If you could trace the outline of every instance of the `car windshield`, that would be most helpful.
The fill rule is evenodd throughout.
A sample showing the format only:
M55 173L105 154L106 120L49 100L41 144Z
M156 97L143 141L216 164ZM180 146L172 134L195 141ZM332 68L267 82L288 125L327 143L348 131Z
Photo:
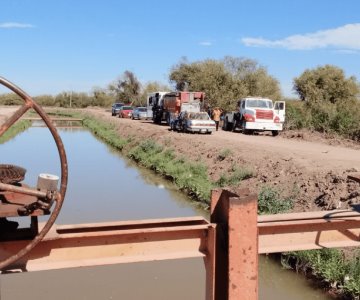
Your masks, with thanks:
M123 106L123 104L121 103L117 103L113 105L117 108L119 108Z
M148 110L145 108L138 108L137 110L140 112L145 112Z
M266 108L271 109L272 107L272 101L268 100L256 99L252 99L254 100L247 100L246 103L246 107L253 108Z
M134 109L130 106L124 106L123 105L122 110L132 110Z
M189 119L196 120L209 120L209 117L207 113L205 112L201 113L190 113L189 115Z

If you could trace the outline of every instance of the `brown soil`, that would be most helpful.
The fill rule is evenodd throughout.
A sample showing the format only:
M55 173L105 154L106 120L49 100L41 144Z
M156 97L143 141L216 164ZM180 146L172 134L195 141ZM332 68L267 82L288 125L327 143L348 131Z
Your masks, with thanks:
M98 118L115 124L117 129L122 136L130 136L136 139L153 139L157 142L174 149L179 156L183 156L190 160L202 162L208 166L209 175L213 180L217 180L221 174L228 174L234 165L240 168L245 168L253 170L255 174L253 178L243 181L242 186L247 187L254 192L258 192L262 186L267 185L279 189L284 197L291 196L295 199L295 211L302 211L325 210L341 208L347 208L352 205L360 203L360 184L348 179L347 176L360 172L360 145L353 142L332 136L328 137L319 134L306 131L295 132L291 131L283 132L276 138L267 133L263 133L256 135L247 135L219 130L211 135L180 133L169 131L169 127L156 125L150 121L125 119L112 117L110 111L100 108L87 108L86 112ZM6 117L16 109L0 107L0 125ZM221 156L225 151L231 154Z
M149 121L137 121L112 117L109 111L98 108L90 108L86 111L97 117L116 124L119 132L123 136L134 136L143 140L151 138L162 144L175 150L177 154L192 160L205 163L208 167L209 175L213 180L217 180L221 174L228 174L234 165L240 168L244 167L254 171L255 176L241 184L255 192L259 192L260 188L265 185L278 188L284 197L291 196L295 198L295 211L325 210L340 208L347 208L351 205L360 203L360 190L359 183L349 180L346 176L360 171L360 145L347 140L334 137L325 137L319 134L306 131L300 132L285 132L276 137L266 133L255 135L247 135L219 130L211 135L181 133L169 131L169 127L156 125ZM225 158L221 155L225 150L230 153Z

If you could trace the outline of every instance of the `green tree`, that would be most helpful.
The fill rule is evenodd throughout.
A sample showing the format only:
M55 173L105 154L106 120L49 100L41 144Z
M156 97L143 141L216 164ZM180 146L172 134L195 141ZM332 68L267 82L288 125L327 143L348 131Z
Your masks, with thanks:
M282 98L278 80L268 74L267 69L259 64L256 60L246 58L226 56L223 60L226 70L231 73L235 81L239 82L243 87L243 93L242 97L249 96L254 96L267 97L274 100L278 100Z
M55 97L54 97L51 95L40 95L35 97L34 98L34 99L39 105L44 106L55 106Z
M310 128L320 132L329 133L336 133L355 140L360 140L360 104L356 97L359 93L359 86L354 76L346 78L343 70L337 67L329 65L325 65L311 70L305 70L299 77L294 79L294 89L304 102L304 115L303 119L307 118L306 125Z
M145 106L146 104L146 100L148 93L156 92L159 91L163 91L168 92L166 91L171 91L171 88L168 86L159 82L155 81L151 81L144 84L143 87L141 94L139 106Z
M0 95L0 104L3 105L20 105L24 104L24 102L17 94L13 93L5 93Z
M216 60L210 59L189 63L186 58L182 58L179 63L172 67L169 78L177 90L201 91L205 92L207 101L210 106L220 106L224 109L229 110L234 109L238 99L247 96L259 96L268 97L274 99L279 99L281 95L278 81L269 75L264 67L260 66L256 61L248 59L228 56L221 60Z
M301 100L316 103L320 102L331 103L336 103L340 101L354 100L359 92L359 86L355 77L346 78L343 70L335 66L329 65L321 66L314 69L307 69L298 77L294 79L294 89L300 97Z
M205 91L207 104L211 106L219 106L226 108L233 106L237 99L233 91L238 89L242 86L237 85L237 82L234 82L230 73L226 71L225 67L221 61L218 61L209 59L204 61L189 63L183 58L179 63L172 68L170 75L170 80L175 86L176 90L182 91L186 90L193 91Z
M108 87L109 91L113 93L117 101L127 103L133 103L135 104L140 102L140 98L141 84L136 77L135 74L130 71L126 70L123 74L121 78L117 80Z
M99 88L94 88L93 91L93 105L105 107L111 106L111 104L115 102L115 97L109 93L108 94L107 90Z

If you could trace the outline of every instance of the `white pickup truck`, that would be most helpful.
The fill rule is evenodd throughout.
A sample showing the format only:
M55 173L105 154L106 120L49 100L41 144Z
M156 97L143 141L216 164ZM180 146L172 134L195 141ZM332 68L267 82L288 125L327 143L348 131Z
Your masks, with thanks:
M230 130L234 131L239 128L245 134L254 132L255 131L271 131L273 136L276 136L283 128L283 124L285 120L285 101L277 101L273 103L272 99L253 97L248 97L238 101L237 111L233 112L227 112L224 116L223 130Z

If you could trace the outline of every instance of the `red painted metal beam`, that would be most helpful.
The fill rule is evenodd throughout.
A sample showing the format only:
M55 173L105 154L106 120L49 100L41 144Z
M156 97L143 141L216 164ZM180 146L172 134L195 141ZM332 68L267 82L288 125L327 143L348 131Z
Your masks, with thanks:
M265 216L257 216L257 196L244 189L235 193L227 190L216 190L212 191L211 214L211 223L200 217L156 220L147 220L93 224L55 226L38 246L11 267L29 271L66 268L158 260L197 257L204 257L206 271L206 299L227 300L258 299L258 253L266 253L335 247L360 246L360 214L355 206L353 210L341 210L305 213L299 213ZM0 262L25 247L27 242L21 241L0 243Z
M270 253L290 251L318 249L325 248L334 248L354 246L360 246L360 214L354 206L354 210L339 210L301 213L297 213L263 216L258 216L259 240L259 253Z
M214 248L212 244L215 240L215 226L209 223L204 218L184 218L180 219L170 219L133 222L121 222L64 226L55 226L39 245L23 258L11 265L11 269L17 268L22 270L31 271L66 268L111 264L158 260L197 257L205 257L210 254L214 257ZM27 241L16 241L1 243L0 256L1 260L22 248L26 245ZM208 257L209 264L214 260Z
M217 236L217 246L216 250L217 256L216 262L215 287L215 300L221 300L226 299L231 300L235 300L239 299L250 300L258 298L258 249L257 208L257 195L249 193L248 189L239 190L235 193L225 190L213 190L211 202L211 222L216 223L218 227Z

